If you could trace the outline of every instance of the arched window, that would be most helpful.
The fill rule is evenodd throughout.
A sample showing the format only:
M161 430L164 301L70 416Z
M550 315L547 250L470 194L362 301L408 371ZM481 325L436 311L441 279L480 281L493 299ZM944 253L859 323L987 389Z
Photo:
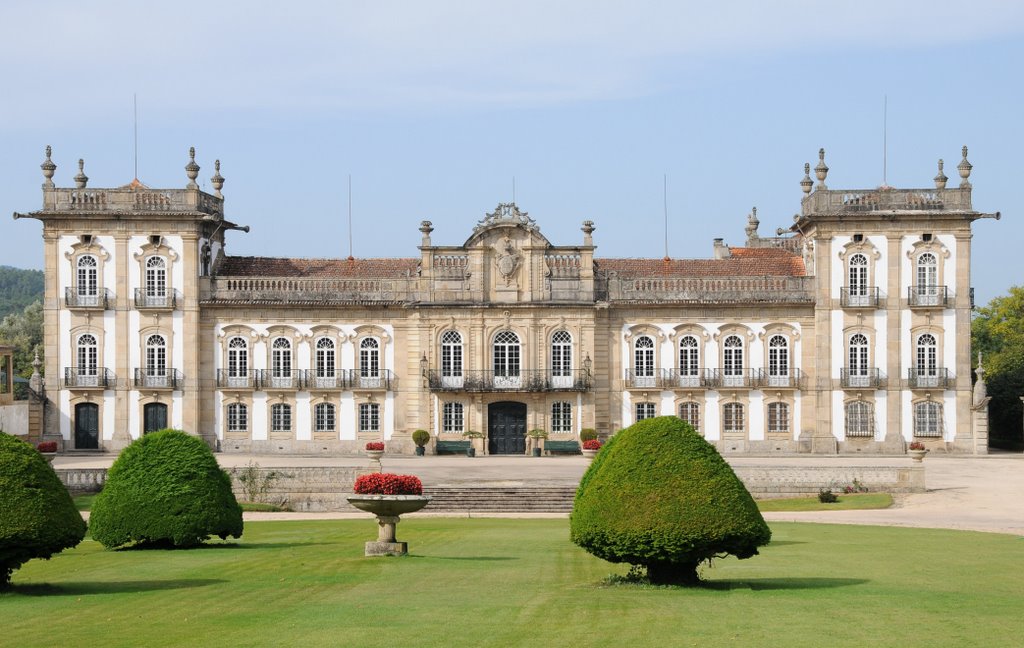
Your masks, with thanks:
M292 421L292 407L288 404L279 403L271 405L271 432L290 432Z
M692 335L687 335L680 338L679 349L679 385L682 387L698 387L700 383L699 368L700 361L699 354L699 347L697 338Z
M656 417L655 404L650 402L640 402L635 404L635 421L639 421L650 418Z
M327 337L321 337L316 340L315 347L314 386L318 388L332 388L336 386L336 355L335 344L333 340Z
M688 423L693 427L696 432L701 432L700 423L700 410L699 403L690 401L691 402L684 402L679 404L679 418Z
M573 431L572 424L572 406L570 402L566 401L557 401L552 403L551 418L551 432L556 433L570 433Z
M161 335L151 335L146 339L145 350L145 379L144 383L146 387L167 386L166 347L166 339Z
M656 383L655 376L655 364L654 353L655 347L654 340L645 334L637 338L634 343L633 385L637 387L654 387Z
M728 335L723 342L723 384L727 387L744 386L744 351L742 338L737 335Z
M917 284L915 288L917 305L939 305L938 270L937 256L930 252L926 252L919 255L917 259L916 278Z
M776 435L788 435L790 427L789 407L787 403L776 402L768 404L768 433Z
M790 385L790 369L788 339L782 335L774 335L770 337L768 345L768 382L770 387L785 387Z
M227 432L244 432L248 430L248 409L245 404L237 403L228 404L227 411Z
M91 334L83 334L78 337L76 347L77 371L77 385L82 386L99 386L98 350L97 338Z
M274 379L290 379L292 374L292 344L287 338L281 337L273 339L272 346L272 354L271 361L272 375Z
M368 337L360 341L359 362L359 383L361 387L366 388L381 387L380 354L380 343L376 338Z
M937 387L939 382L939 373L937 354L937 345L935 336L929 333L924 333L917 338L916 353L916 378L915 387Z
M153 256L146 259L145 292L146 304L153 306L161 306L165 304L167 295L166 274L166 262L163 257Z
M849 306L869 306L868 287L868 260L865 254L858 253L851 256L849 260L848 271Z
M442 415L442 431L446 433L452 433L461 434L464 430L464 407L462 403L456 402L448 402L443 404Z
M553 334L551 340L551 374L553 386L557 388L571 387L573 382L572 375L572 335L563 329Z
M228 341L227 358L227 364L228 386L235 387L243 387L248 386L249 377L248 366L248 345L244 338L235 336Z
M334 432L336 425L336 412L335 405L331 403L317 403L314 408L314 423L316 432Z
M76 291L79 306L97 306L99 302L98 277L98 263L96 257L91 255L83 255L78 258L77 264Z
M460 388L463 383L463 344L461 334L454 330L444 331L441 340L441 373L442 383L444 387Z
M874 437L874 415L873 406L871 403L860 401L854 401L846 404L845 409L845 432L847 437Z
M866 335L858 333L851 336L849 342L849 360L847 370L847 385L851 387L869 387L872 381L871 372L869 368L869 350L868 339Z
M744 406L739 403L726 403L723 408L723 437L735 439L745 437Z
M919 437L942 437L942 411L941 404L936 402L926 401L928 402L920 402L915 405L914 428L914 436Z
M521 383L521 367L520 360L521 348L518 336L512 331L505 330L500 332L495 336L493 346L493 366L495 386L501 388L518 388Z

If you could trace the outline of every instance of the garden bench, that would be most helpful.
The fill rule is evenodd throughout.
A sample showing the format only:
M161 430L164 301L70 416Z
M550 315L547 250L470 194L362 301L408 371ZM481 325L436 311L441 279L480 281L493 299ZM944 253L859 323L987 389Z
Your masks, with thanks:
M568 441L559 441L545 440L544 445L544 450L549 453L580 454L580 446L578 442L574 440Z
M437 455L450 454L465 454L472 442L466 440L454 441L445 441L437 440L435 451Z

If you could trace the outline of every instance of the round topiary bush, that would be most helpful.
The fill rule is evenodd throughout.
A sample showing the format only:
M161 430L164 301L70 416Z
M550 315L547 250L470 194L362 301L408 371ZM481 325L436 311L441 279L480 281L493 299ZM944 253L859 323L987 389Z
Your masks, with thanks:
M29 560L35 558L47 559L66 548L74 547L85 537L86 525L66 489L46 460L31 445L0 431L0 588L9 584L12 572Z
M592 428L583 428L580 432L580 440L584 442L591 440L596 440L598 437L597 431Z
M430 434L428 431L421 429L416 429L412 434L412 439L417 447L421 447L425 446L430 440Z
M673 415L643 420L615 435L606 443L581 480L570 519L571 541L604 560L645 566L651 583L691 584L700 581L696 570L703 561L728 554L747 559L770 541L771 532L747 490L718 452L687 424Z
M200 439L178 430L163 430L145 435L125 448L109 470L105 486L93 502L89 526L92 538L109 548L135 543L193 547L214 535L226 540L228 536L241 537L243 529L242 512L232 492L230 478L219 466L207 445Z

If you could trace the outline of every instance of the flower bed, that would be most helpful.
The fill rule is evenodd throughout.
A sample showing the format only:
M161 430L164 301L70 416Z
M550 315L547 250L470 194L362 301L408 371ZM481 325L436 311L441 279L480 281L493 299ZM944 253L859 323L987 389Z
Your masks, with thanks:
M585 450L599 450L602 446L601 442L596 439L590 439L584 441L582 447Z
M36 446L39 453L53 453L57 452L57 443L54 441L45 441L40 443Z
M357 478L354 485L354 493L359 494L408 495L422 495L422 482L418 477L411 475L400 475L388 473L371 473L373 474L362 475Z
M365 450L370 451L385 451L385 444L382 442L368 442L365 446Z

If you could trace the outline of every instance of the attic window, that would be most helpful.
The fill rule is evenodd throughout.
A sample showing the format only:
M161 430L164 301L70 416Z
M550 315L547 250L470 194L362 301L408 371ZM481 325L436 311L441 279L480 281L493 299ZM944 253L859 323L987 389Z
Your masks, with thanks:
M863 241L863 234L854 234L853 237L853 241L857 243L859 243Z
M923 233L922 236L922 240L926 242L928 242L932 240L932 234L930 233Z

